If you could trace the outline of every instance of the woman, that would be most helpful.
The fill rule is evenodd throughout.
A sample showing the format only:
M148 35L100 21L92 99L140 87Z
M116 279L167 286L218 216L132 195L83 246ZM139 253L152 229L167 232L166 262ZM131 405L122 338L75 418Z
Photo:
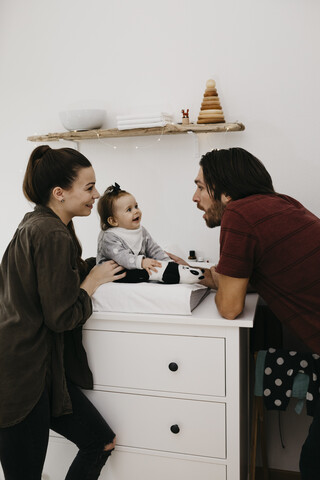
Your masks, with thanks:
M2 259L0 273L0 457L6 480L40 480L46 453L50 428L78 445L79 451L66 476L67 480L96 480L102 468L115 445L115 434L78 387L92 388L92 377L81 341L82 326L92 313L91 296L99 285L124 277L125 273L118 274L123 268L112 261L90 268L89 264L81 259L81 247L75 233L72 221L73 217L90 215L93 205L99 194L95 187L95 174L90 162L82 154L70 148L52 149L48 146L40 146L33 151L28 162L23 184L23 190L25 197L36 205L34 211L26 214L14 235Z

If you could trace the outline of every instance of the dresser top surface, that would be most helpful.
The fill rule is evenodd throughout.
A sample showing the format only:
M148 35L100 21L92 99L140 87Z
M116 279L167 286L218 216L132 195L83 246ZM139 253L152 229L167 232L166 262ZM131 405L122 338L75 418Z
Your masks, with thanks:
M87 322L85 328L91 328L93 322L106 320L132 322L147 323L159 323L199 325L205 325L223 327L233 327L252 328L253 326L255 311L258 299L258 295L253 293L247 294L246 298L245 307L242 313L234 320L228 320L221 317L216 307L214 298L216 293L210 292L194 310L191 315L168 315L132 313L110 312L94 312Z

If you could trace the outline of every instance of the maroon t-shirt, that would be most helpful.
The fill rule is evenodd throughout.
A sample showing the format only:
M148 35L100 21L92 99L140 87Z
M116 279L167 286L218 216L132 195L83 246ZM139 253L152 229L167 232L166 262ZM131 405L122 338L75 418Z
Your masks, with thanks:
M254 195L229 203L222 217L220 241L220 258L217 268L217 272L227 276L239 278L250 278L250 282L280 320L285 324L315 352L320 354L320 219L306 209L294 199L284 195L277 194L273 195Z

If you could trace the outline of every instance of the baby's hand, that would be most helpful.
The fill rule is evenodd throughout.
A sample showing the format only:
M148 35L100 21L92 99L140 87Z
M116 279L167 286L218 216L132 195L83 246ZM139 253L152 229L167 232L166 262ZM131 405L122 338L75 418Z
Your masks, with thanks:
M141 264L143 269L144 269L148 272L149 276L152 272L152 271L157 272L156 266L157 267L161 267L162 265L160 262L154 259L148 258L144 258Z

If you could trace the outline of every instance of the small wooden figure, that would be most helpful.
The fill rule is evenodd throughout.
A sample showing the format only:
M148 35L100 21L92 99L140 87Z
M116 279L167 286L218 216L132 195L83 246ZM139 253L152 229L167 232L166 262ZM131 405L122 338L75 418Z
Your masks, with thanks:
M189 121L189 109L186 110L186 111L182 109L181 111L183 115L182 120L182 124L187 124L191 123Z
M223 111L220 102L216 87L216 83L213 79L209 79L206 83L206 88L201 106L200 111L197 122L199 124L224 123L225 121Z

